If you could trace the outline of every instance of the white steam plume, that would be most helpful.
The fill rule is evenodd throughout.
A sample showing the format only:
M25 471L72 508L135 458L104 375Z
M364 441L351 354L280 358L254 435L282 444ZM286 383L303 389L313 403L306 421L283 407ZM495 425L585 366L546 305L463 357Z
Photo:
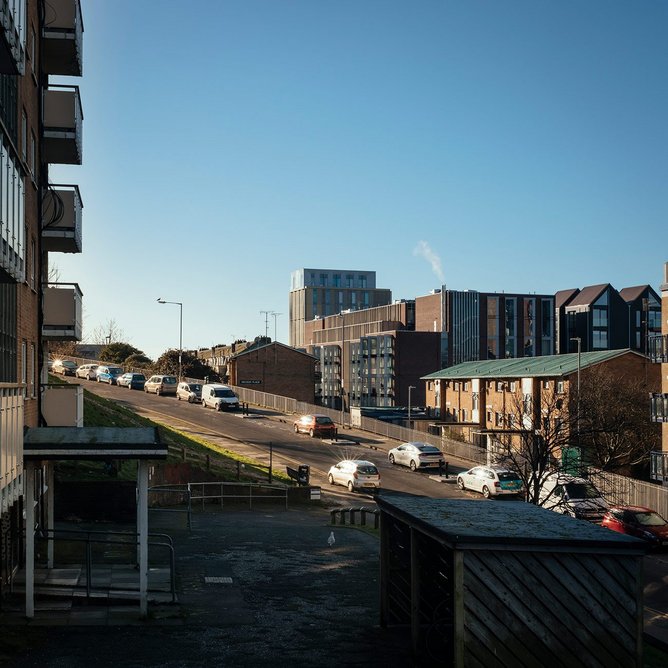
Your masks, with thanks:
M434 252L426 241L420 240L414 250L412 254L421 256L429 262L434 273L438 277L440 284L444 284L444 276L439 256Z

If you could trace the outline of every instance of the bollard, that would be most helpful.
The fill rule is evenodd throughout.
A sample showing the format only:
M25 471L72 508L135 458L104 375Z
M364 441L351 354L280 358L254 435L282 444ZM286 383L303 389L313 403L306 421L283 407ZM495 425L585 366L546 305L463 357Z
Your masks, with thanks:
M360 508L361 514L361 521L360 519L361 526L366 526L366 517L367 509L363 507Z
M356 509L352 508L351 507L349 511L350 513L350 523L351 525L355 525L355 517Z

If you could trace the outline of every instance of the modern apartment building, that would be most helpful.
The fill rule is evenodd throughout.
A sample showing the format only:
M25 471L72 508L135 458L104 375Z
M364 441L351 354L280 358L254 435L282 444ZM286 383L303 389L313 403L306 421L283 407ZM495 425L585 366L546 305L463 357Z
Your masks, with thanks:
M78 426L82 415L82 389L73 385L58 389L47 384L48 345L53 341L77 341L81 339L82 293L77 284L49 283L49 252L81 253L81 199L77 185L49 183L49 164L82 164L82 111L78 86L52 82L51 77L80 77L82 73L82 48L83 26L79 0L14 0L0 3L0 497L0 586L3 594L10 589L18 568L26 556L24 536L50 512L43 507L47 489L53 491L52 464L37 458L24 457L24 429L59 425Z
M376 273L372 271L303 268L293 271L291 275L291 286L289 296L289 343L291 347L302 348L306 345L304 335L305 323L316 318L322 318L346 311L357 311L391 303L392 297L390 289L376 288Z
M554 295L546 295L478 292L473 290L456 291L443 288L415 299L415 330L441 332L441 367L448 367L468 361L540 356L553 354L555 342L554 313Z
M651 421L661 423L662 433L662 444L661 451L650 452L650 477L654 480L668 486L668 261L664 265L663 282L660 287L661 293L661 328L660 333L653 333L650 337L650 356L653 362L661 366L661 393L654 393L650 396L651 414Z
M557 353L577 352L579 345L581 352L628 348L647 355L649 339L661 333L661 306L658 294L648 285L625 288L618 292L611 284L600 284L578 289L563 290L556 293L555 300L557 331Z

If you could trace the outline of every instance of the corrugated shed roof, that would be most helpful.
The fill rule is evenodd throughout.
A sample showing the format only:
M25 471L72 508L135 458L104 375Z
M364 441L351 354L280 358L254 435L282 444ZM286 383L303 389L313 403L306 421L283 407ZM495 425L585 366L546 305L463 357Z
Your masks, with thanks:
M575 298L567 305L568 307L575 306L585 306L591 304L597 300L600 296L610 285L609 283L584 287Z
M577 372L578 366L578 353L569 353L559 355L465 362L433 373L422 377L423 380L447 379L496 378L556 377L563 377ZM628 349L614 350L581 353L580 360L580 366L581 370L625 354L638 354Z

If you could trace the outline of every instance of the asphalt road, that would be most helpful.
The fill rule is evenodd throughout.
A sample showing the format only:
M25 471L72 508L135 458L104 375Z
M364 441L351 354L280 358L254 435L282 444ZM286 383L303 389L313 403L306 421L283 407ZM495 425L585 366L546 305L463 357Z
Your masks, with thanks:
M331 466L344 459L364 459L372 462L381 470L381 488L435 498L470 496L480 498L477 494L460 492L453 483L438 483L428 476L439 473L434 469L412 472L408 468L390 465L387 459L387 451L398 444L361 431L347 430L341 433L341 443L336 443L293 432L293 418L266 411L266 417L244 419L240 412L219 412L182 401L170 396L163 396L87 381L78 381L87 389L106 398L113 399L135 410L152 412L158 422L162 416L187 422L196 428L238 440L255 449L259 461L266 462L271 442L275 469L285 465L308 464L311 470L311 481L316 484L326 485L326 474ZM465 462L450 462L450 473L469 468Z

